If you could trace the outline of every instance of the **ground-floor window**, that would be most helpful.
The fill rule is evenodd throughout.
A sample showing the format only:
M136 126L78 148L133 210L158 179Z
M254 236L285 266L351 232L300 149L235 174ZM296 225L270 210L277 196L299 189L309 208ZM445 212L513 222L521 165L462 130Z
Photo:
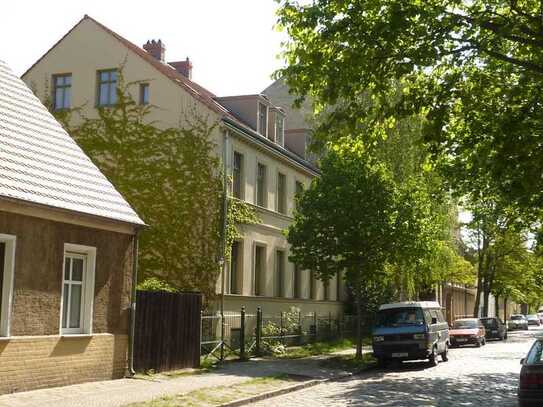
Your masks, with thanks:
M316 299L316 282L315 273L314 271L310 271L309 276L309 298L312 299Z
M259 296L265 295L264 289L265 283L264 279L265 277L265 269L266 249L264 246L256 245L254 255L254 295Z
M63 277L61 311L61 334L77 334L86 333L90 334L92 330L92 307L94 296L94 269L96 252L95 248L85 246L66 244L64 255Z
M274 291L274 296L279 297L285 297L284 288L285 261L285 252L282 250L276 250L275 272Z
M0 234L0 336L10 336L10 323L11 307L13 291L14 270L15 258L15 248L16 236L10 235Z
M293 285L294 289L294 298L300 299L302 298L301 287L301 277L302 271L301 271L299 266L298 265L294 265Z
M233 243L231 253L230 265L229 288L229 294L241 294L241 286L240 282L242 261L241 257L242 253L241 246L241 242L237 241Z

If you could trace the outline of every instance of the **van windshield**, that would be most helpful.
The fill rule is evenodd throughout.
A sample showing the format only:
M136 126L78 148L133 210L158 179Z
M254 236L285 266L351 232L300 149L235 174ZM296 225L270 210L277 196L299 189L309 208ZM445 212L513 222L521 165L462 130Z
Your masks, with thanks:
M424 325L424 316L421 308L415 307L410 307L408 308L400 308L388 309L379 311L378 316L378 321L377 325L380 327L395 327L407 325Z

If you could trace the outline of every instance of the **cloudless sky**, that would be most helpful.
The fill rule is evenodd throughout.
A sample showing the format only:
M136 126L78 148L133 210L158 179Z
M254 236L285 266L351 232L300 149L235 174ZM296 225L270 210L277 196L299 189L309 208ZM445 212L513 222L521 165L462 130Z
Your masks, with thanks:
M184 60L188 56L193 63L193 80L220 96L260 92L272 82L270 75L283 64L277 57L281 41L285 39L285 34L274 31L276 3L272 0L129 0L7 0L2 2L0 20L0 58L9 64L16 74L21 75L28 68L86 14L92 17L140 47L149 39L160 39L166 44L166 61Z

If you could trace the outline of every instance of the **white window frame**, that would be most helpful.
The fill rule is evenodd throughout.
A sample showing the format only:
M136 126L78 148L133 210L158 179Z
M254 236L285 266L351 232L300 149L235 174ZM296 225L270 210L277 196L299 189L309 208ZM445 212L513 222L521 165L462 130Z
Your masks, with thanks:
M10 337L10 332L11 312L12 308L14 281L15 263L16 237L14 235L0 234L0 242L5 243L4 272L4 277L2 287L0 287L2 291L2 300L0 318L0 337Z
M278 113L276 113L275 122L275 142L282 147L284 147L284 130L285 120L283 116ZM279 127L278 125L280 121L281 123L281 131L279 131Z
M94 301L95 285L96 248L94 247L68 243L65 243L62 264L61 287L60 310L59 330L61 335L88 334L92 334L93 306ZM79 328L63 328L62 323L64 300L64 288L65 278L64 279L65 268L64 270L67 254L75 257L82 256L86 256L86 268L83 272L82 286L81 315L81 323Z

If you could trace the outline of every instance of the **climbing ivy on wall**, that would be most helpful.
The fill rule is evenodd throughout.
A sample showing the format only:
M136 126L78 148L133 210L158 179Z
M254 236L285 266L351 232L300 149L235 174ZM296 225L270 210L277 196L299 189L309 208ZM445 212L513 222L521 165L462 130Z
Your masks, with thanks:
M129 89L138 83L125 84L121 74L117 94L117 103L113 106L97 109L97 117L85 117L80 108L54 113L86 153L149 226L140 234L139 273L140 288L146 289L172 291L198 291L203 293L208 300L214 297L220 272L219 261L222 249L223 189L222 163L215 153L216 146L212 137L218 123L193 111L183 116L179 127L162 129L151 123L148 116L155 107L137 104L130 95ZM254 210L245 203L232 198L228 205L225 258L229 258L232 242L241 236L239 228L241 224L258 222Z

